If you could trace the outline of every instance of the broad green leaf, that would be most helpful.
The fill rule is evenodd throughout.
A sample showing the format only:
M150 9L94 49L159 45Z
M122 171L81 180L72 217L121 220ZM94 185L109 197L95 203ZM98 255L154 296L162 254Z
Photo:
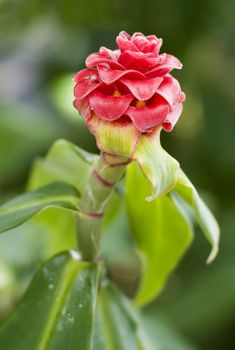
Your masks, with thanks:
M59 252L77 247L76 230L76 218L72 211L52 207L42 211L21 226L19 226L9 231L7 235L1 235L0 244L0 255L4 258L7 263L10 263L15 272L19 286L15 290L15 298L18 299L28 284L39 264ZM53 182L62 181L73 185L78 191L81 190L86 180L86 177L90 170L90 165L96 157L80 149L71 143L64 140L58 140L51 148L46 157L40 159L35 162L29 182L28 189L31 191Z
M207 260L207 263L210 263L216 256L218 252L219 239L220 235L220 231L217 222L212 214L200 197L198 193L193 185L181 169L178 169L178 178L177 183L174 189L175 192L193 208L197 221L203 232L208 240L212 246L212 250Z
M0 348L3 349L25 350L26 348L32 350L56 350L60 349L73 350L91 350L93 317L96 302L98 269L96 265L80 261L77 251L71 251L55 256L50 260L38 271L25 295L23 300L7 322L3 326L0 330Z
M168 276L175 267L191 243L192 237L192 228L186 215L180 207L178 203L174 202L171 196L167 195L162 195L151 202L145 201L145 195L149 188L149 183L141 173L136 164L131 164L128 169L126 184L126 200L129 218L134 239L142 261L142 278L135 302L139 306L147 303L159 294L165 283Z
M160 140L160 130L150 134L142 135L135 151L133 157L139 164L141 169L146 177L150 182L152 186L152 192L151 196L146 199L151 200L162 194L169 192L174 186L177 178L176 176L177 170L179 166L178 162L173 158L161 147Z
M151 316L145 311L138 312L124 295L113 286L109 284L101 288L98 296L97 305L94 337L93 350L197 350L175 330L166 324Z
M41 212L31 219L23 224L9 231L5 234L0 234L0 255L1 259L0 264L0 318L8 314L14 307L16 303L23 294L31 281L34 274L42 263L54 255L66 250L77 248L76 229L76 218L73 212L59 208L55 208L51 207ZM8 288L4 294L5 276L1 276L1 260L9 269L17 282L9 292ZM2 309L6 313L1 313L1 305L6 305Z
M29 189L34 189L49 183L57 181L62 181L68 183L72 185L80 191L81 191L86 181L87 176L89 173L92 162L96 159L96 156L87 152L86 152L75 145L65 140L58 140L52 147L45 158L40 159L36 161L33 167L29 181L28 185Z
M127 300L112 286L108 285L100 289L97 302L96 318L94 339L93 350L135 350L139 349L137 335L137 324L133 317L128 310L126 304Z
M124 285L129 292L134 291L140 271L140 262L134 245L134 241L130 233L130 226L128 220L127 212L124 198L113 192L103 220L102 230L101 253L108 267L109 273L112 277L112 279Z
M28 220L41 211L49 207L58 207L74 211L77 211L79 206L79 195L78 191L69 185L64 183L53 183L46 186L40 188L34 191L24 194L14 199L9 201L3 205L0 209L0 232L4 232L21 224Z
M82 191L88 175L90 171L91 165L97 156L89 153L81 149L72 143L65 140L58 140L51 148L46 156L37 160L32 169L28 184L29 190L33 190L52 182L57 181L63 181L75 187L80 192ZM72 212L50 208L50 209L41 213L31 222L34 224L33 229L40 232L40 239L44 249L43 251L47 258L53 255L57 252L73 248L76 246L76 221Z

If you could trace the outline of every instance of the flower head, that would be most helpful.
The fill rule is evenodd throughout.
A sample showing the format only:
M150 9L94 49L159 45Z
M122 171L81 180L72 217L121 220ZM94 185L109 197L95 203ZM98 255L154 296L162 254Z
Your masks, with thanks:
M118 50L110 50L102 46L98 53L93 53L87 57L86 62L87 68L77 73L74 78L76 85L74 91L75 98L74 106L87 121L89 126L89 119L94 114L101 120L112 122L123 119L133 124L139 132L144 133L151 131L161 126L167 131L171 131L178 119L182 111L182 106L185 96L181 89L179 82L171 76L170 72L174 69L181 69L182 65L176 57L165 53L159 55L159 51L162 44L162 39L157 38L155 35L145 36L141 33L136 33L131 36L125 32L122 32L118 35L117 40Z
M147 199L152 200L157 196L170 191L174 186L176 182L179 163L161 148L160 137L161 130L171 131L178 119L182 111L182 106L185 96L182 91L179 82L169 73L174 69L181 69L182 65L176 57L165 53L159 54L162 40L153 35L146 36L141 33L136 33L131 36L125 32L121 32L117 38L118 49L112 50L102 47L99 51L88 56L86 60L87 68L77 73L74 78L76 84L74 90L75 99L74 106L84 118L91 132L95 136L97 145L101 152L109 156L116 165L116 159L122 158L121 164L135 161L143 174L152 186L152 195Z

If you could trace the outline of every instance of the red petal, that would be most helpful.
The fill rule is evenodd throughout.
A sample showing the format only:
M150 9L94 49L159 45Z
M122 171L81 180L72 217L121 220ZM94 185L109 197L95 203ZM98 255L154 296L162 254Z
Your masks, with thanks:
M150 41L158 40L162 40L163 39L159 39L155 36L157 35L149 35L145 37Z
M156 42L157 44L156 51L154 52L157 56L158 55L163 42L164 41L160 38L158 38L154 35L150 35L145 37L150 41L148 42Z
M151 98L157 90L163 79L158 77L157 78L141 80L131 80L123 78L119 80L125 85L138 100L147 100Z
M131 106L128 109L126 113L129 116L133 123L139 131L144 132L150 131L155 128L162 124L162 123L165 119L169 110L169 106L167 102L160 95L156 95L153 103L151 106L143 108L138 108Z
M101 83L98 79L98 73L96 69L84 69L79 72L75 75L73 79L77 82L74 89L74 96L79 99L83 98L93 91L94 90L99 86L101 85Z
M158 38L154 35L150 35L146 37L149 41L149 42L153 42L157 43L157 52L155 52L157 56L159 52L163 42L162 38Z
M123 37L119 36L116 38L116 42L120 50L123 52L127 50L135 51L139 51L135 44L133 43L129 40Z
M124 31L120 32L116 39L116 42L119 48L122 52L127 50L138 51L139 51L137 47L135 45L131 40L132 37Z
M141 33L137 33L139 32L133 34L132 39L133 42L140 51L144 53L153 53L154 55L158 55L160 48L162 44L162 39L160 38L158 38L154 35L146 36Z
M139 36L144 37L146 36L142 33L140 32L136 32L132 34L134 35L131 36L132 41L133 40L137 37Z
M83 116L86 120L91 114L91 110L89 100L88 98L85 98L80 100L76 99L74 100L73 104L76 109L77 109L81 116Z
M97 70L95 68L91 68L87 69L88 68L84 69L75 74L75 76L73 78L74 81L77 82L78 82L85 79L89 79L94 80L92 81L98 80Z
M181 103L177 105L172 111L168 113L166 120L164 121L162 125L165 131L170 132L173 128L178 120L182 112L183 107L182 104L183 103Z
M120 37L125 38L129 40L131 39L131 35L130 35L126 32L125 31L121 31L119 34Z
M124 66L129 69L134 69L143 72L147 71L150 67L156 64L156 59L152 53L146 53L138 52L127 50L120 55L119 62Z
M102 119L112 121L117 119L121 117L125 113L133 99L133 96L129 94L130 95L125 95L118 97L105 95L99 92L96 92L89 97L91 107L94 111L97 116Z
M162 76L170 72L171 70L176 69L181 69L182 67L182 63L175 57L171 55L165 54L163 54L158 56L158 58L164 57L163 58L163 62L158 65L154 68L148 72L146 72L146 76L149 78L152 78L158 76Z
M157 90L157 94L158 93L163 97L164 97L171 107L173 107L179 102L181 94L181 88L179 83L176 79L171 76L166 76L168 77L164 77L163 82L162 82Z
M109 67L119 69L124 69L124 67L122 65L115 61L109 58L107 58L107 55L98 53L94 53L90 55L89 55L86 60L86 66L88 67L92 67L97 65L98 64L104 64L108 66Z
M125 66L135 61L140 59L152 57L153 56L149 53L145 54L141 52L131 51L132 50L128 50L124 52L123 52L120 57L119 61L123 61L121 62L125 63Z
M151 52L155 54L156 55L158 55L160 50L160 48L162 44L162 39L158 39L158 41L154 42L156 41L151 41L142 46L142 52L147 53L147 52Z
M137 71L133 70L119 70L109 69L103 66L99 65L97 67L99 77L105 84L109 85L113 83L117 80L126 75L130 76L134 79L145 79L145 76L141 73Z
M74 90L74 96L78 99L84 98L85 97L93 91L102 84L98 81L95 82L91 80L85 79L80 81L75 85Z
M108 57L106 58L111 58L113 60L117 62L121 52L119 52L121 51L117 49L115 50L111 50L107 48L102 46L103 47L100 47L99 53L103 55L105 55Z

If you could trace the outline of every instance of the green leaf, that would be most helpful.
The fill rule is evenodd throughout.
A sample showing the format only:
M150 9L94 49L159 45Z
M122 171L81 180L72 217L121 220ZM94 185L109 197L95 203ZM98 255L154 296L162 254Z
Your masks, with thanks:
M127 300L115 288L110 285L101 288L98 297L94 339L93 350L138 350L137 328L137 324L127 308Z
M3 326L0 331L0 348L3 349L25 350L26 348L32 350L56 350L60 349L73 350L91 350L93 318L96 300L98 273L98 269L96 265L80 261L77 251L70 251L56 256L47 262L36 274L23 300L7 322Z
M197 350L190 343L181 336L178 332L168 325L161 322L144 311L138 312L124 295L113 286L109 284L100 288L99 297L98 295L94 335L93 350Z
M140 272L140 260L135 247L133 238L131 235L130 224L129 226L127 211L124 197L117 194L118 193L113 192L108 204L103 221L102 229L101 252L107 266L109 272L109 276L111 276L113 281L121 284L118 285L124 286L128 293L134 293Z
M16 272L20 286L15 289L15 297L19 298L32 276L32 274L41 262L46 260L59 252L71 249L76 248L77 244L76 233L76 219L74 212L56 207L51 207L40 212L30 220L8 232L8 235L1 235L0 246L0 255L13 267ZM34 164L28 186L28 189L31 191L53 182L61 181L66 182L74 186L78 191L82 189L86 180L86 177L90 170L91 164L96 157L93 155L82 150L73 144L64 140L57 140L45 157L37 160Z
M24 194L10 201L3 205L0 209L0 232L4 232L21 224L30 219L35 215L41 211L49 207L58 207L74 211L78 210L79 199L79 195L78 191L69 185L62 183L53 183L28 193Z
M68 183L72 185L80 191L81 191L84 186L92 164L97 156L89 153L81 149L75 145L65 140L58 140L52 147L45 158L40 159L36 161L33 167L30 178L28 186L31 190L42 186L51 182L60 181Z
M207 263L210 263L216 256L218 252L219 239L220 235L220 231L217 222L212 214L200 197L198 193L193 185L181 169L178 169L178 178L177 183L174 190L183 200L193 208L197 221L203 232L206 237L212 246L212 250L207 260Z
M147 303L159 294L165 283L168 276L175 267L191 243L192 237L192 228L186 215L178 203L174 202L171 196L167 195L162 195L151 202L145 201L145 195L149 188L149 183L141 173L136 164L131 164L128 169L126 184L126 189L127 193L126 198L128 213L134 239L142 261L142 278L135 302L139 306Z
M169 192L174 186L177 178L176 176L179 165L177 161L173 158L161 147L160 140L160 129L155 132L150 134L142 135L136 149L133 157L139 164L143 172L146 177L150 182L152 186L152 195L146 199L151 200L162 194Z
M96 160L97 156L87 152L81 149L72 143L65 140L58 140L51 148L46 156L46 157L38 159L33 166L28 184L28 189L33 190L52 182L59 181L65 182L75 187L80 193L84 186L91 168L91 164ZM37 237L45 249L43 250L47 258L53 255L59 251L62 251L76 247L76 219L72 212L50 208L50 209L41 213L33 220L34 226L34 232L40 230L40 238Z

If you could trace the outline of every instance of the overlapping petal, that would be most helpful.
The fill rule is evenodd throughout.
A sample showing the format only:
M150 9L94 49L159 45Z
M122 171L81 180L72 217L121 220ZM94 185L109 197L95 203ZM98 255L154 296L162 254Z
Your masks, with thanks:
M165 99L161 97L162 96L156 94L153 103L149 106L147 107L139 108L132 106L129 107L126 113L129 117L138 130L144 133L152 130L156 128L163 123L167 116L169 110L169 106Z
M140 72L133 70L120 70L110 69L102 65L98 65L97 68L98 73L100 80L104 83L108 85L112 84L124 76L128 76L128 78L137 79L146 79L145 75Z
M98 117L102 119L111 121L116 120L122 116L127 110L130 104L134 97L130 94L121 96L109 96L97 91L90 95L89 99L90 103L92 109Z
M116 41L119 48L122 52L127 51L125 50L139 51L138 49L133 42L130 41L130 36L128 37L125 32L121 32L117 38Z
M130 91L135 97L136 99L145 101L151 98L157 90L163 79L164 78L158 77L157 78L141 80L132 80L124 78L120 79L120 83L121 81Z
M85 69L75 74L74 79L76 83L74 90L74 95L77 99L81 99L88 95L97 88L101 85L101 83L98 79L98 75L96 70L94 69Z
M159 55L158 58L163 58L161 62L153 68L147 72L146 71L146 75L148 78L152 78L158 76L162 76L167 74L174 69L181 69L182 67L182 63L174 56L167 54L161 54L163 55Z
M134 33L131 39L135 45L139 50L140 51L144 53L153 53L154 55L158 55L160 48L162 44L162 39L159 38L159 40L155 35L149 36L145 36L141 33Z
M133 51L145 53L153 53L155 56L158 55L160 48L162 44L162 39L158 38L154 35L152 35L146 36L139 32L134 33L132 36L123 31L118 35L118 36L116 40L118 46L122 53L128 50Z
M171 107L174 108L179 101L180 100L181 92L181 88L179 83L176 79L171 76L167 76L163 78L163 80L157 90L158 94L165 98Z
M155 65L156 63L156 59L152 53L145 53L134 51L127 50L120 55L119 62L127 69L134 69L144 73L145 72L151 67Z
M118 36L117 38L120 37L125 38L129 40L131 39L131 35L124 31L121 31Z
M90 99L86 97L82 99L76 99L73 101L73 105L85 119L89 118L91 114L91 108L89 100Z
M108 59L109 58L117 62L119 58L121 52L119 51L121 50L111 50L107 48L102 46L99 51L100 54L105 55L106 55Z
M142 52L146 53L151 52L155 54L156 55L158 55L160 48L162 44L162 39L158 39L158 41L157 42L153 41L149 41L149 42L144 44L142 47Z
M152 52L157 55L158 55L163 42L164 41L160 38L158 38L154 35L150 35L146 37L148 39L149 43L149 44L155 42L156 42L156 47L154 51ZM146 48L143 49L146 51Z
M166 118L162 124L163 127L165 131L169 132L172 131L182 112L183 107L182 103L179 103L173 110L169 112Z
M97 53L93 53L88 56L86 60L86 66L89 67L93 67L97 65L98 64L102 64L108 67L116 69L124 69L124 67L119 63L109 58L106 57L108 56L103 54Z
M92 81L98 80L97 70L94 68L85 68L74 75L73 79L76 83L80 82L80 81L85 79L89 79L94 80Z

